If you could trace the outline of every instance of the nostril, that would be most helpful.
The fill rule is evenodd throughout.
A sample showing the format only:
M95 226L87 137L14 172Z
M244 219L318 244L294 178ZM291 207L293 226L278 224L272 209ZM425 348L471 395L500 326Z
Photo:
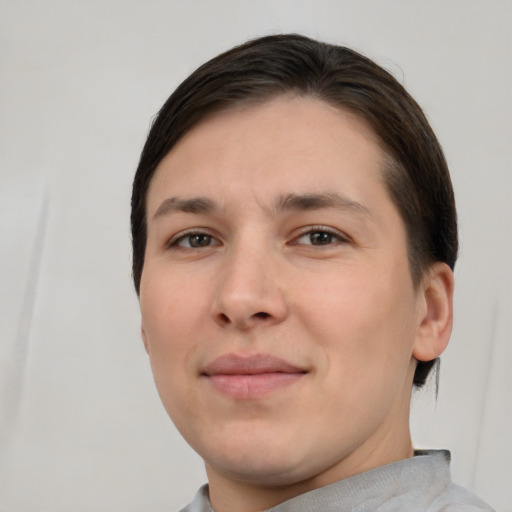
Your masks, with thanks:
M221 322L225 324L229 324L230 323L230 319L229 318L226 314L222 313L219 315L220 317Z
M222 327L234 326L243 330L249 329L252 327L257 326L260 322L266 324L272 320L273 314L262 311L247 315L233 313L233 315L227 314L219 311L214 315L215 322Z

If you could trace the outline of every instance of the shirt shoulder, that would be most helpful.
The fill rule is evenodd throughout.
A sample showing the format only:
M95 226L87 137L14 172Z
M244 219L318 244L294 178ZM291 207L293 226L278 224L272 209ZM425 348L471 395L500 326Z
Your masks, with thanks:
M440 496L439 495L432 505L428 510L428 512L496 512L496 510L482 500L473 493L462 487L452 483L451 483Z
M194 498L192 502L188 505L180 510L180 512L214 512L210 505L209 496L209 489L207 483L199 489Z

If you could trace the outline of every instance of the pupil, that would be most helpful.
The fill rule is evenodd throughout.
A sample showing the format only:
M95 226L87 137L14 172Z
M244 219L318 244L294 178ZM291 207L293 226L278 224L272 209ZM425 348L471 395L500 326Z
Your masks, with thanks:
M332 239L332 235L330 233L324 232L316 232L311 234L311 241L313 245L322 245L331 243Z
M189 240L191 247L203 247L209 245L211 237L209 235L201 234L196 234L198 235L193 235L189 237Z

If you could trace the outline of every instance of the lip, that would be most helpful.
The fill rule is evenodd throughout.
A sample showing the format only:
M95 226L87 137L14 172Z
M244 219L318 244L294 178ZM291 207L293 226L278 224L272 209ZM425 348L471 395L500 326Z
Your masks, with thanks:
M280 358L267 354L261 354L246 356L234 354L228 354L219 357L204 367L201 374L212 386L217 391L236 399L254 399L261 398L297 382L307 373L306 369L298 367Z

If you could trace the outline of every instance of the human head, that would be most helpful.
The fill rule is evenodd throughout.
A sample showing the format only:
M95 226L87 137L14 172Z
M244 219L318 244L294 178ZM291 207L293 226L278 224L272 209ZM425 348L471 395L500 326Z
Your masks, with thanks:
M133 279L138 294L143 267L146 242L146 197L150 182L158 165L180 139L197 124L216 113L244 106L261 104L281 95L290 94L318 99L359 116L372 128L387 158L382 173L390 195L406 227L410 270L415 286L433 262L446 262L453 270L458 250L456 215L452 186L447 166L440 146L420 107L392 75L367 58L348 48L321 43L299 35L278 35L260 38L229 50L202 65L175 90L157 115L144 146L134 182L132 200ZM419 361L413 382L418 387L423 385L435 361Z

